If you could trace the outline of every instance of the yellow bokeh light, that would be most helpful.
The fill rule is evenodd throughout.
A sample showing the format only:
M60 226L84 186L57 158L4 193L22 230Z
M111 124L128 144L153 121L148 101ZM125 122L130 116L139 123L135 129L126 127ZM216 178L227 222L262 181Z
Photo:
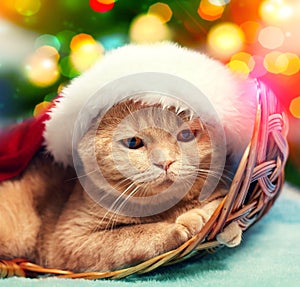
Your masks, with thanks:
M52 103L50 102L45 101L43 102L42 102L36 105L34 109L33 114L34 117L38 117L47 111L52 105Z
M54 59L41 57L37 55L32 55L27 61L25 65L25 74L27 78L33 85L41 87L46 87L51 85L55 83L58 79L60 75L59 70L58 63Z
M279 28L274 26L269 26L260 30L258 39L261 45L265 48L270 49L274 49L278 48L283 45L285 38L283 31Z
M265 56L264 61L264 66L268 72L275 74L278 74L284 72L288 66L289 61L288 60L284 53L277 51L272 51Z
M231 56L242 49L244 40L244 36L243 32L240 27L235 24L231 23L222 23L216 25L211 28L208 34L208 48L210 49L211 53L220 58L225 59L229 58Z
M204 19L209 21L213 21L219 19L223 14L225 7L222 5L216 5L212 4L209 0L202 0L200 3L199 7L197 13L198 11L199 16Z
M140 15L133 20L131 24L129 33L131 41L137 43L152 43L170 39L171 35L170 31L167 25L163 23L162 19L158 16L154 14L148 14Z
M277 74L281 73L281 74L289 76L298 73L300 69L300 61L299 57L295 54L291 53L284 53L276 51L273 51L266 55L264 61L264 65L267 70L272 73Z
M260 16L262 20L266 23L271 24L277 24L281 22L285 22L286 20L290 19L293 14L293 10L291 6L284 0L266 0L261 3L259 10Z
M235 54L231 57L231 61L239 61L245 63L247 66L249 71L252 71L254 69L255 65L255 61L252 55L248 53L244 52L238 52L240 53Z
M79 34L78 34L72 38L70 45L71 50L74 51L75 51L81 48L83 45L88 44L95 44L96 41L95 40L91 35L83 33Z
M245 62L238 60L231 60L227 65L231 70L244 76L247 77L250 72L250 70L248 66Z
M290 104L289 109L291 113L295 118L299 118L300 120L300 97L297 97L293 99Z
M70 43L71 53L70 58L72 65L78 72L82 72L88 69L98 60L102 57L104 53L104 49L102 45L98 42L91 36L87 34L78 34L72 38L71 45Z
M162 22L165 23L171 20L173 12L172 11L168 4L163 3L159 2L150 6L148 12L150 14L158 15L161 19L162 17Z
M15 5L15 8L18 13L24 16L31 16L37 14L41 7L41 1L39 0L16 0L14 1Z
M285 69L282 73L284 75L288 76L293 75L299 72L300 68L300 61L299 56L293 53L284 53L285 57L288 59L288 63Z
M113 0L98 0L96 1L102 4L107 5L108 5L113 3L117 1Z

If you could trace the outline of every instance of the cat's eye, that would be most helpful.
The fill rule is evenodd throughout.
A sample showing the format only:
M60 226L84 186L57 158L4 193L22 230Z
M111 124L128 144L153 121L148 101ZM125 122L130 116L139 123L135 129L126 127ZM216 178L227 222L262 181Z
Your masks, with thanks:
M125 139L122 140L123 146L124 144L127 148L132 149L137 149L143 147L144 145L143 140L138 137L134 137Z
M189 129L185 129L181 131L177 134L177 140L183 142L188 142L193 140L194 139L195 139L197 131L195 129L194 131Z

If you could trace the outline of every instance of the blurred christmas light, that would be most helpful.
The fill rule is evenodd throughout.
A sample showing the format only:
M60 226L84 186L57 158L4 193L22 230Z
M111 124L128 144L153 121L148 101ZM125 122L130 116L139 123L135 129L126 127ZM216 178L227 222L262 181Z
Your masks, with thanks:
M60 70L61 74L71 79L80 74L80 72L75 69L72 65L72 63L69 56L65 56L67 57L63 57L60 62Z
M51 85L55 83L58 79L60 75L58 66L59 54L55 48L48 46L43 46L36 50L34 54L29 57L25 63L25 75L30 82L34 85L40 87L46 87Z
M150 43L157 42L165 40L169 40L171 37L171 33L168 27L159 16L152 14L143 14L138 16L133 20L131 24L129 33L131 41L137 43Z
M285 38L283 31L279 28L274 26L268 26L260 30L258 38L259 42L264 48L271 49L275 49L280 47L283 45Z
M231 70L235 72L245 76L246 78L250 72L250 70L248 66L245 62L238 60L231 60L227 65Z
M285 53L284 55L288 60L288 64L286 68L282 73L283 75L290 76L298 73L300 69L300 61L299 56L293 53Z
M128 43L128 39L127 35L123 34L114 34L110 35L104 36L100 38L99 39L105 50L106 51L120 47Z
M38 117L47 111L52 105L52 103L47 101L44 101L36 105L34 109L33 114L34 117Z
M14 1L15 5L15 8L18 13L24 16L32 16L38 13L41 7L41 1L39 0L16 0Z
M216 25L211 28L208 34L208 39L207 41L208 47L213 54L218 57L224 59L228 58L235 53L241 50L243 46L244 36L243 32L239 26L232 23L228 23L224 22L226 23L221 23Z
M62 83L58 86L57 90L57 94L60 94L63 89L65 88L66 84L67 83Z
M229 3L231 0L208 0L210 3L216 6L223 6Z
M264 65L268 72L275 74L278 74L284 71L285 71L288 66L289 61L288 60L282 52L277 51L273 51L265 55L264 61Z
M56 36L47 34L45 34L38 37L35 42L35 48L37 48L43 46L51 46L55 48L56 50L60 50L61 45L59 40Z
M103 4L108 5L116 2L116 0L97 0L98 2Z
M45 45L45 46L40 47L36 49L35 54L37 57L42 58L47 58L52 59L56 61L58 61L60 57L60 55L59 53L54 47Z
M260 16L263 21L268 24L278 24L285 21L291 17L293 13L293 8L284 0L266 0L261 3L259 10Z
M198 11L199 16L204 19L209 21L213 21L219 19L223 14L225 8L225 4L221 5L212 4L210 0L201 0L199 7L197 13ZM219 3L221 3L220 0Z
M159 2L150 6L148 12L150 14L154 14L162 18L163 19L162 22L165 23L171 20L173 12L172 11L168 4L163 3Z
M249 44L255 43L257 40L259 32L261 26L258 22L252 21L246 21L241 24L240 27L243 31L245 35L245 42Z
M252 55L248 53L244 52L240 52L233 55L230 60L233 61L238 61L242 62L246 64L250 72L251 71L253 70L255 65L255 61Z
M290 104L289 109L291 113L295 118L299 118L300 120L300 97L297 97L293 99Z
M115 4L115 1L105 0L90 0L90 5L92 9L96 12L104 13L109 11L112 10Z
M71 51L70 59L73 66L77 71L82 72L88 69L99 59L103 56L104 52L104 47L91 36L87 34L79 34L73 37L70 45Z
M54 92L52 92L48 94L44 97L44 102L50 102L57 97L58 93Z

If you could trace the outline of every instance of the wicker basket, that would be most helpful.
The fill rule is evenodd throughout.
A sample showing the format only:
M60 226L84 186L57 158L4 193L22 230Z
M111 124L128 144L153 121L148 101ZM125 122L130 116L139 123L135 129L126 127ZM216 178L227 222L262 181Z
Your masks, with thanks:
M261 83L257 82L258 90L258 102L255 126L251 141L246 149L240 164L235 175L229 192L201 231L195 236L176 249L165 253L132 267L111 272L103 272L75 273L68 271L44 268L22 259L17 259L9 261L0 260L0 277L22 276L33 277L38 277L42 275L53 276L61 278L81 278L90 279L109 278L113 279L122 278L135 273L141 274L154 270L160 266L173 264L186 259L196 254L201 255L213 252L221 246L215 239L216 235L221 232L226 225L233 221L237 221L244 231L255 223L267 213L277 198L283 185L284 177L284 168L288 152L288 148L286 140L287 126L286 118L275 96L266 86Z

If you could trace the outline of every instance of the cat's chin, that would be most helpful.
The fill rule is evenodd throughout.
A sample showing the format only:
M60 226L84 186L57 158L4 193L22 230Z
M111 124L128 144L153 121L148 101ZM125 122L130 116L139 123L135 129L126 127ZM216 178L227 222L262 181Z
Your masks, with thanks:
M156 194L158 194L164 191L170 187L174 184L174 180L171 179L165 176L159 178L153 182L150 183L149 188L148 194L151 193L151 195Z

